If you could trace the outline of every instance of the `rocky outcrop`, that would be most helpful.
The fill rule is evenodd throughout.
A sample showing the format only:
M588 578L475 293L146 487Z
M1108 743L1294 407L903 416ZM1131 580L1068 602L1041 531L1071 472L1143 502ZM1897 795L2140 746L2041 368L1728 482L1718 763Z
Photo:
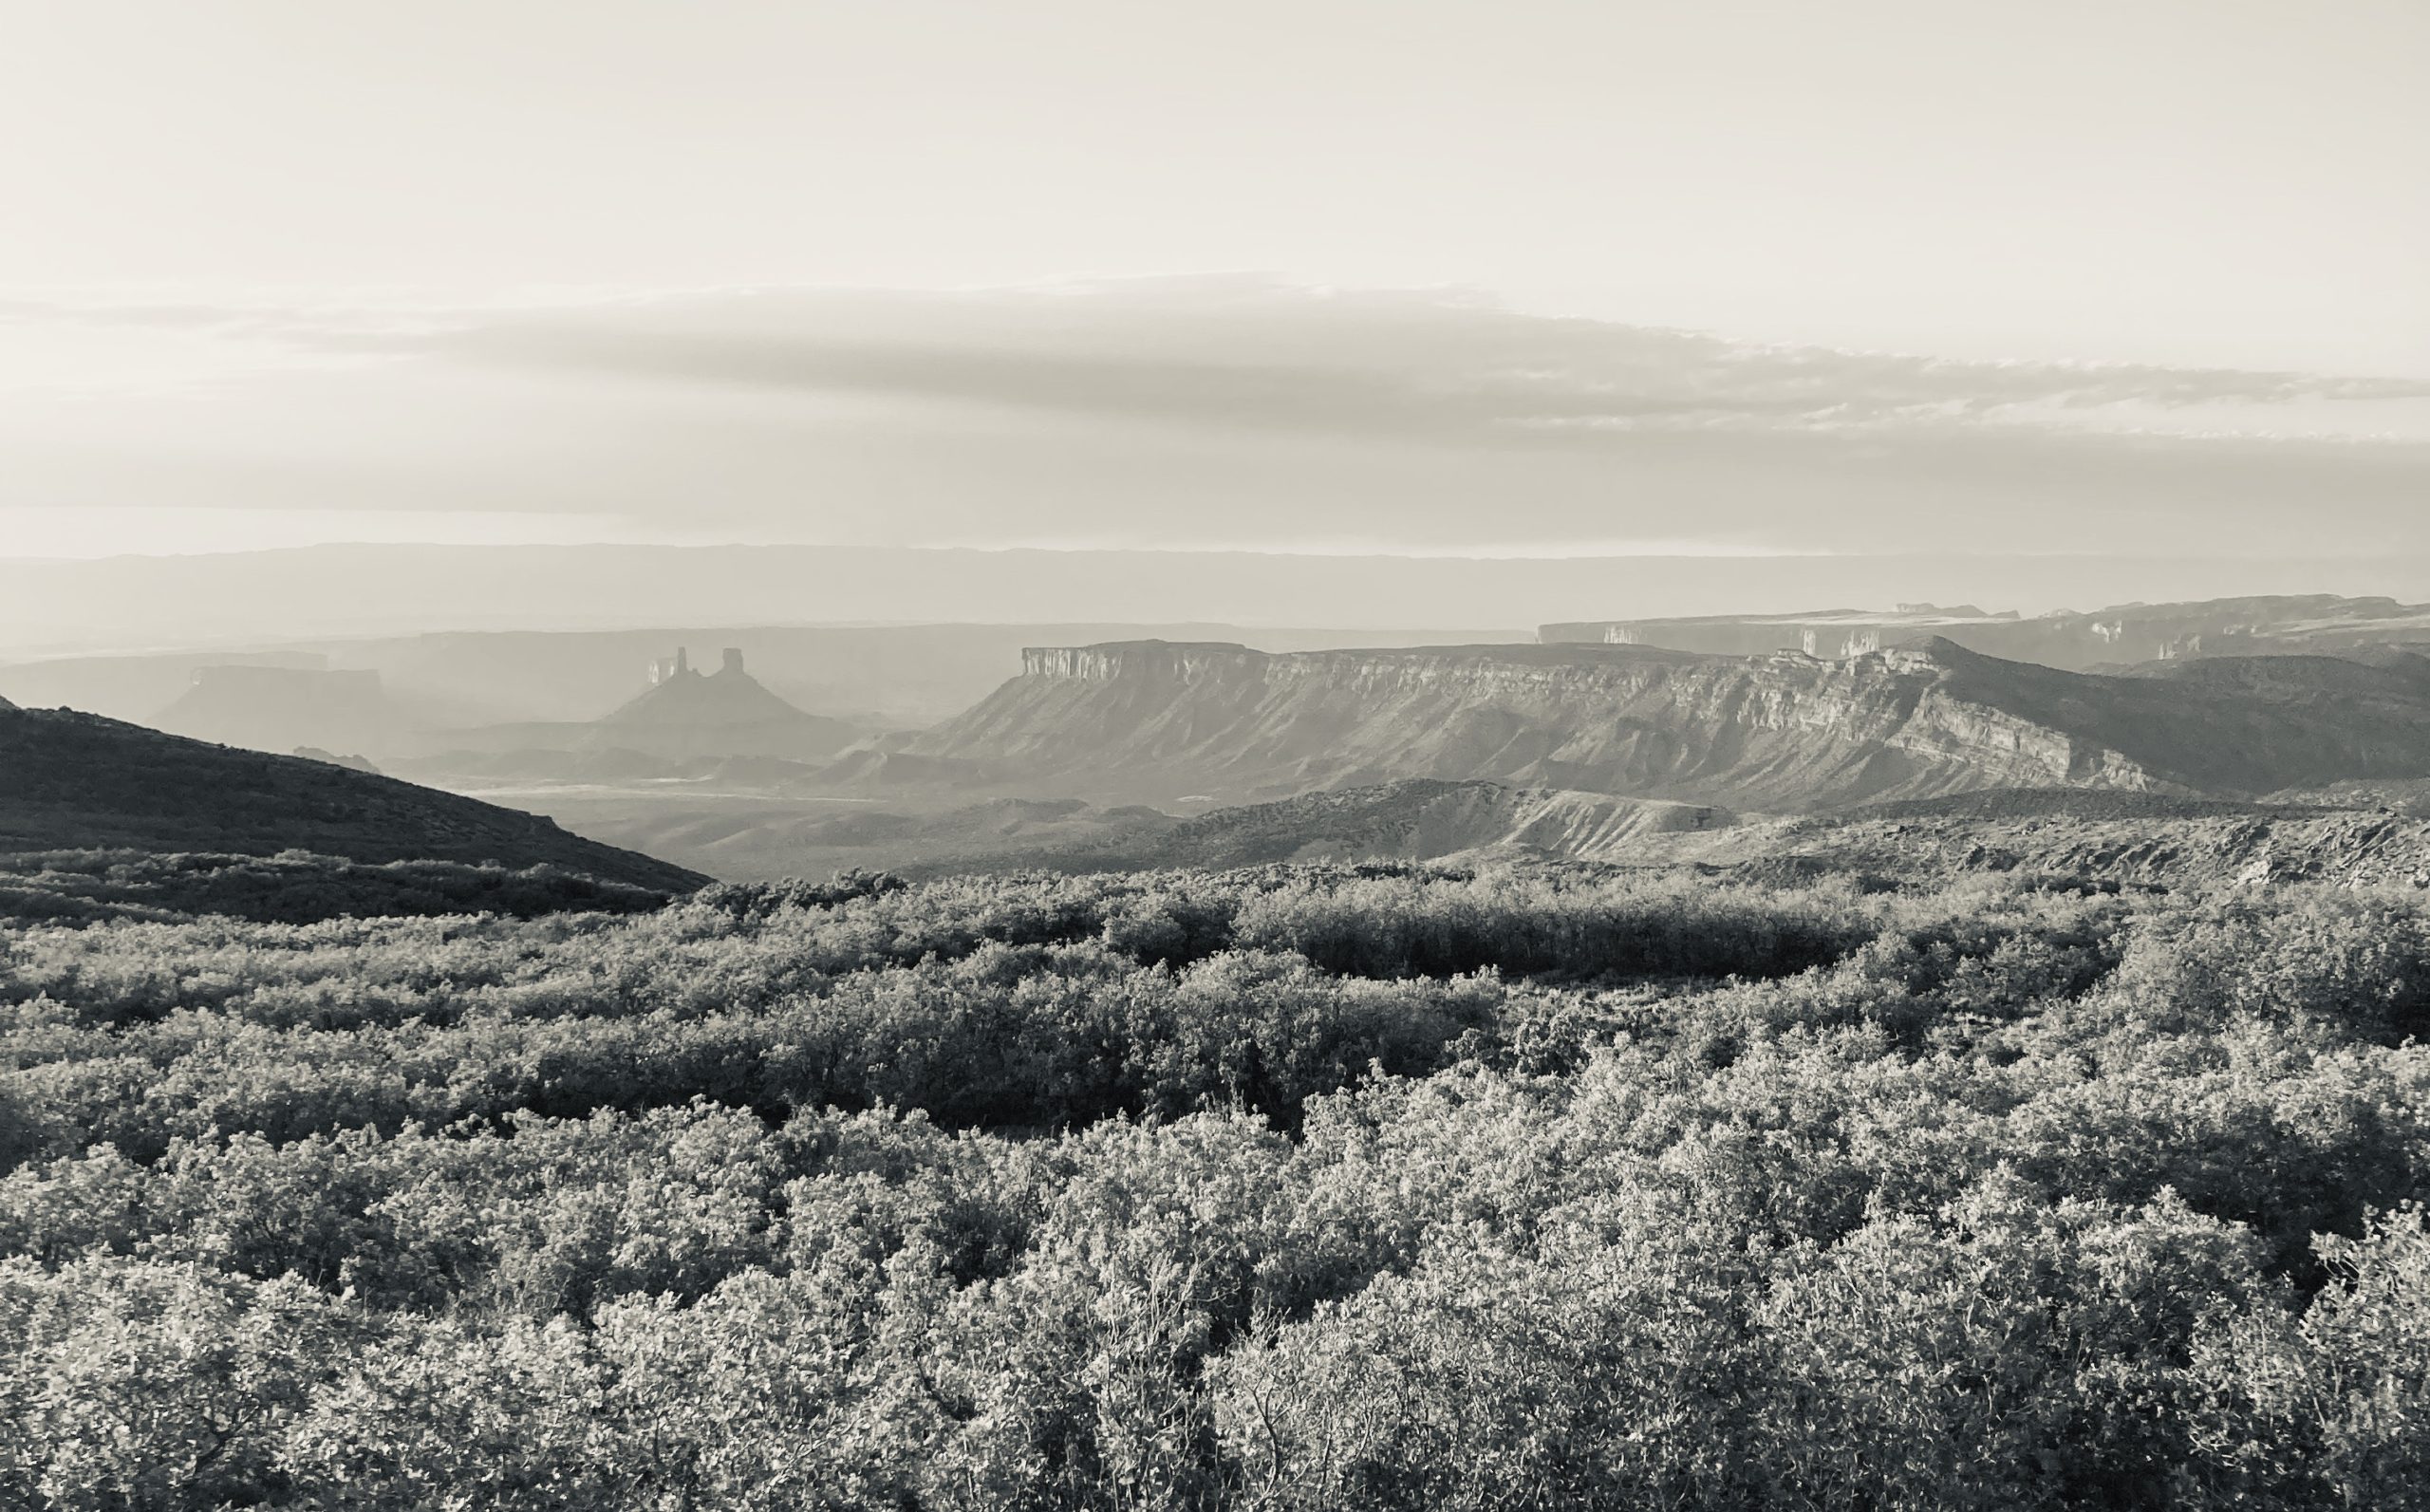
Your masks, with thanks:
M620 751L673 762L727 757L764 757L801 761L822 760L853 744L864 734L856 725L804 711L770 690L745 670L742 651L726 647L719 671L703 674L690 665L687 653L680 647L672 657L651 663L649 686L605 717L594 721L495 725L435 736L433 755L494 756L510 753L588 753ZM469 773L473 766L459 762L454 770Z
M685 651L680 646L672 659L653 665L651 686L599 720L600 724L628 729L734 726L791 723L816 719L767 689L745 670L740 650L725 648L720 671L706 675L691 668Z
M1253 667L1268 655L1235 644L1144 641L1075 647L1032 647L1022 650L1023 676L1101 681L1156 680L1189 681L1237 674Z
M880 770L947 776L959 787L1160 802L1192 796L1238 802L1404 778L1463 779L1764 810L1802 810L1993 788L2068 787L2188 793L2256 793L2339 776L2430 774L2430 699L2402 673L2355 664L2327 692L2208 678L2091 677L1984 658L1940 640L1836 660L1787 652L1733 658L1604 644L1265 654L1229 645L1145 642L1029 651L1024 673L963 716L837 775L887 786Z

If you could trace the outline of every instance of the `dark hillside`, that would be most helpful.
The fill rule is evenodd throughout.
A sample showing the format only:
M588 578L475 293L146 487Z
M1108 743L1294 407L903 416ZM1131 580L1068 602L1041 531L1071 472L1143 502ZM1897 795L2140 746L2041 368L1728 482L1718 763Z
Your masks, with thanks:
M545 818L318 761L214 745L73 711L0 711L0 852L108 849L163 852L204 851L271 856L292 849L365 863L426 860L557 867L605 881L665 890L688 890L706 880L679 867L573 836Z
M2430 775L2430 681L2417 672L2418 657L2383 666L2326 656L2230 658L2158 663L2117 676L2081 675L1979 655L1942 640L1926 647L1947 672L1948 694L2121 753L2166 781L2213 794L2240 796L2344 776L2393 777Z

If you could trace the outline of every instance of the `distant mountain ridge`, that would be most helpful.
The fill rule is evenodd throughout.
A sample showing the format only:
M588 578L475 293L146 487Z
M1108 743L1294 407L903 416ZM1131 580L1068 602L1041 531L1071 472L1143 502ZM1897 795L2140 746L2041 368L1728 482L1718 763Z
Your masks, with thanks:
M1793 649L1831 659L1864 654L1935 635L1982 654L2078 671L2163 660L2337 652L2389 644L2430 644L2430 605L2408 605L2392 598L2317 594L2257 596L2159 604L2131 603L2086 612L2062 611L2031 617L1926 604L1901 605L1890 611L1827 609L1780 614L1725 615L1556 623L1539 626L1542 644L1618 644L1734 655Z
M2430 662L2402 656L2382 666L2340 660L2313 669L2206 663L2128 676L2093 676L1989 658L1936 637L1920 644L1828 661L1791 652L1739 658L1618 644L1437 647L1268 655L1234 645L1143 643L1031 650L1021 675L956 720L846 757L829 780L866 788L920 785L1150 802L1194 796L1238 802L1415 777L1464 779L1784 812L1999 788L2073 787L2239 795L2338 779L2430 775Z
M498 863L511 867L553 866L597 878L667 891L687 891L707 880L685 868L575 836L539 816L316 760L218 746L72 711L0 710L0 852L126 849L153 853L207 852L270 856L295 849L367 863L423 860Z
M2410 592L2430 577L2430 551L2410 538L2376 549L2333 539L2309 558L2204 556L2216 542L2187 541L2184 554L2133 555L2086 540L2072 553L1998 557L1922 551L1890 555L1491 557L1294 555L1264 551L1034 550L964 548L342 545L209 555L0 561L0 655L60 655L211 644L252 644L484 629L502 632L829 624L1299 625L1318 607L1332 625L1409 626L1523 626L1553 620L1691 615L1726 603L1777 612L1814 603L1883 604L1926 594L1990 605L2185 600L2265 592L2290 582L2355 595ZM858 705L819 700L813 706L861 713Z
M1147 638L1239 641L1275 652L1355 644L1415 644L1528 640L1529 630L1264 627L1187 623L1090 623L773 625L708 622L625 631L453 631L375 640L302 642L266 650L75 657L0 664L0 688L21 704L70 707L145 723L188 690L197 667L243 663L379 672L390 696L428 714L424 723L442 728L589 722L635 697L637 672L679 644L732 646L745 653L754 678L794 707L888 728L913 728L949 718L984 697L1019 667L1022 647Z

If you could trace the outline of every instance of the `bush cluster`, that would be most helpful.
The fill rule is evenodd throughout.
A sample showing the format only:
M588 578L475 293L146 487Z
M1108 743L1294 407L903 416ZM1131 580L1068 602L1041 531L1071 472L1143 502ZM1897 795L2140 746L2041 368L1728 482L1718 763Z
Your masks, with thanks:
M670 900L667 892L595 878L549 864L521 868L434 860L370 863L295 850L266 856L207 852L156 853L120 849L22 852L0 855L0 924L87 923L118 919L163 922L213 914L266 923L309 923L336 917L426 916L480 912L525 918L564 911L633 913L656 909Z
M1979 884L1943 892L1743 887L1551 870L1475 876L1272 868L1263 871L716 889L656 912L21 925L0 938L0 1504L41 1509L421 1508L2134 1508L2430 1505L2430 1055L2414 1042L2430 1001L2430 925L2413 900L2299 890L2214 900Z

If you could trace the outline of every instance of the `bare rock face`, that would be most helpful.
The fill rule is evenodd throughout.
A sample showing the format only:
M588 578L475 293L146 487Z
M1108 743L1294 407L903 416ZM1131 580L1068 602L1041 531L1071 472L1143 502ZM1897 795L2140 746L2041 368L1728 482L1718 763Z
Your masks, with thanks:
M610 744L669 758L738 756L817 759L851 744L860 733L849 724L803 711L770 690L745 670L740 649L723 648L719 671L704 674L690 667L687 652L680 647L672 658L653 664L651 686L600 720L582 737L587 744Z
M2349 676L2320 692L2310 680L2087 676L1994 660L1937 640L1831 661L1787 651L1742 658L1610 644L1449 647L1268 654L1224 644L1147 642L1028 651L1022 674L963 716L900 744L903 770L951 774L959 785L1105 798L1250 800L1429 776L1784 812L1999 788L2066 787L2177 793L2257 793L2334 777L2430 772L2430 680L2342 661Z

